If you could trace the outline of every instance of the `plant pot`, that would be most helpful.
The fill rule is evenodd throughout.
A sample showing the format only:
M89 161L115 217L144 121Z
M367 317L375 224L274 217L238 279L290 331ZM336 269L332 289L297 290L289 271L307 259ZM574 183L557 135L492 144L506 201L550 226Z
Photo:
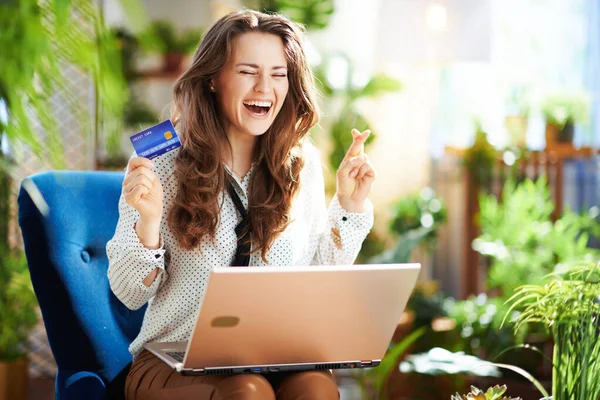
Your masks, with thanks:
M182 62L185 55L182 53L170 52L164 55L164 72L180 72Z
M548 149L554 148L557 146L558 138L558 127L555 125L547 122L545 131L546 147Z
M572 123L567 123L562 129L555 125L547 122L545 135L546 139L546 149L553 149L559 147L572 146L573 142L574 134L574 127Z
M557 138L558 142L563 143L568 143L572 144L573 143L574 133L574 125L571 123L566 123L562 130L559 133Z
M0 361L0 400L26 400L27 396L28 363L26 358L12 361L13 362Z

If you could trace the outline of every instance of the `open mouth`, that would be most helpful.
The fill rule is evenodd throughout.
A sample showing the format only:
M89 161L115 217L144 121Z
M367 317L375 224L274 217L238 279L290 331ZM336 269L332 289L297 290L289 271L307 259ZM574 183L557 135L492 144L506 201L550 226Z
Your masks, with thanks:
M260 116L265 115L268 113L272 106L272 102L268 101L244 101L243 103L246 108L252 113Z

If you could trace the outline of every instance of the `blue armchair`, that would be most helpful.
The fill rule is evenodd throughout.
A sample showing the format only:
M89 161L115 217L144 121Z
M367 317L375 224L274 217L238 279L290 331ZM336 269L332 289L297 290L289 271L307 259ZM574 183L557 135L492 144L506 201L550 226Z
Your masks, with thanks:
M127 309L111 292L106 275L108 266L105 245L114 233L118 218L118 202L124 173L80 171L52 171L29 176L22 184L18 199L20 224L33 286L40 306L51 349L58 367L55 386L55 399L60 400L83 399L87 400L123 398L124 382L132 360L128 347L139 331L145 308L134 311ZM37 196L30 196L28 183L34 183L47 205L47 212L42 213L36 206Z

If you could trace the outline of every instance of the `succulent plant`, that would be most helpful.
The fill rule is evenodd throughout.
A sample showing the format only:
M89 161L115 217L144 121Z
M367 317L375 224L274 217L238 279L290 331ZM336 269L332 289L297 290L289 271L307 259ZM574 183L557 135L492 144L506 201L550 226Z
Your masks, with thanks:
M486 392L484 392L476 387L471 386L471 390L468 394L464 395L457 394L452 396L450 400L521 400L521 398L515 398L503 396L507 389L506 385L499 386L498 385L489 388Z

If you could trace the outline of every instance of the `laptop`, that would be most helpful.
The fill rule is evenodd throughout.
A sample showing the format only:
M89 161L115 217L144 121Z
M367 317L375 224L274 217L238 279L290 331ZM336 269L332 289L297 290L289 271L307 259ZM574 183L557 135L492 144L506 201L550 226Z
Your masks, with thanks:
M217 375L359 368L378 366L387 349L417 279L421 264L384 264L374 265L267 267L221 267L212 269L207 288L189 342L159 342L144 344L145 348L183 375Z

